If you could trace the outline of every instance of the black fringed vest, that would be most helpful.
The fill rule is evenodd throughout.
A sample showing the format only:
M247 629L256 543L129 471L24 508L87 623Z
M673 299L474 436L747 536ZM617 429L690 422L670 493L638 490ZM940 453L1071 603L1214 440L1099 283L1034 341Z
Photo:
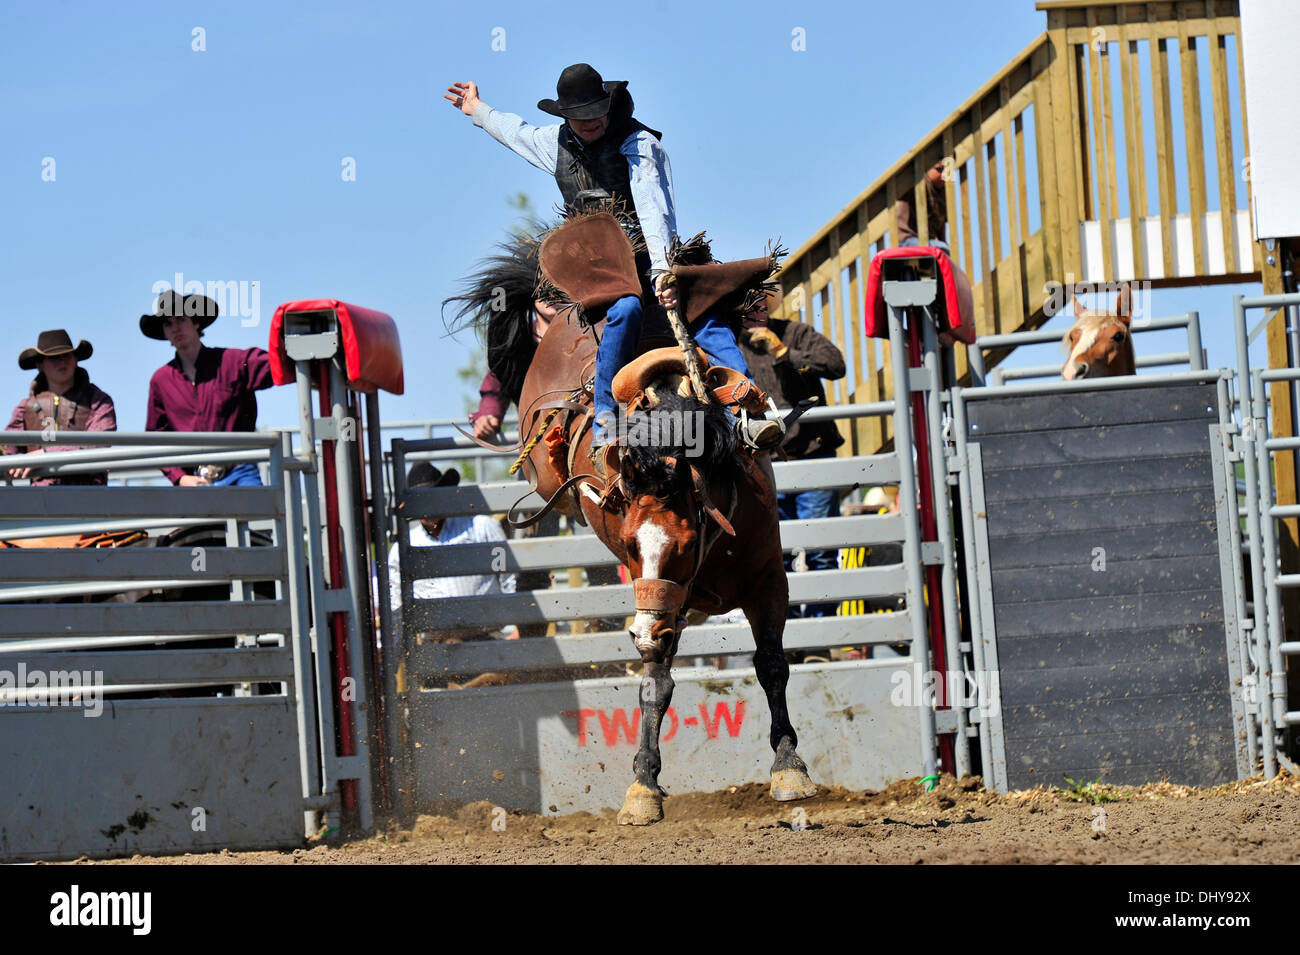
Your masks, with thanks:
M602 190L620 200L635 220L636 212L630 188L630 176L628 160L619 150L627 138L637 131L645 131L659 139L662 134L629 117L616 123L595 144L587 144L575 135L567 122L561 129L558 142L558 153L555 176L566 206L579 205L579 195L587 190Z
M630 236L634 242L640 239L640 224L630 188L630 172L627 157L620 152L621 146L635 132L643 130L660 140L663 134L628 116L615 122L595 144L587 144L574 134L567 122L562 126L558 141L558 152L555 176L566 207L581 207L580 195L589 190L597 190L593 198L601 198L600 193L607 193L620 201L630 222L635 226L636 234ZM647 303L655 302L649 275L651 265L648 251L643 248L636 256L637 269L643 284L643 300ZM648 305L652 312L646 316L649 326L658 327L658 305Z

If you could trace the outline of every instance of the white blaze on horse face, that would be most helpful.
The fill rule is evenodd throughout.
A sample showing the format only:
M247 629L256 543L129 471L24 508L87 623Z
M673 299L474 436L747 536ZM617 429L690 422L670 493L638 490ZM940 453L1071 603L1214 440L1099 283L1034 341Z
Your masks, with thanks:
M1073 348L1063 370L1063 376L1066 381L1074 380L1076 373L1076 365L1091 349L1095 345L1100 326L1095 325L1090 328L1086 327L1081 330L1078 342Z
M655 578L659 576L660 564L669 541L667 530L647 520L638 527L636 534L642 567L642 578Z

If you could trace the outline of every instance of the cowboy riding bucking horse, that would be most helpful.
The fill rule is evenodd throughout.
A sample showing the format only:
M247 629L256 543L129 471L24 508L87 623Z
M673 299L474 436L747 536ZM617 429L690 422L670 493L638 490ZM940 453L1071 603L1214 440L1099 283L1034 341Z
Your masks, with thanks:
M597 448L614 441L618 417L613 392L614 376L637 356L640 339L667 331L664 321L678 309L678 288L693 280L694 300L686 305L690 336L712 365L736 370L743 377L738 390L762 398L748 377L748 368L733 331L716 306L745 283L767 278L770 258L702 267L708 259L670 267L669 260L676 244L676 218L670 163L660 141L662 134L633 118L633 103L625 81L605 82L589 64L575 64L564 69L557 84L557 98L540 100L538 108L565 121L540 128L482 102L475 82L455 82L443 96L501 143L556 179L568 215L613 209L633 243L637 289L592 276L587 281L589 295L582 301L586 321L596 325L603 310L603 324L596 357L593 387L593 414ZM767 450L780 443L784 423L761 417L762 401L741 404L737 435L750 450ZM626 292L610 302L590 294L591 285ZM600 245L599 228L574 239ZM618 258L606 248L591 247L592 258Z

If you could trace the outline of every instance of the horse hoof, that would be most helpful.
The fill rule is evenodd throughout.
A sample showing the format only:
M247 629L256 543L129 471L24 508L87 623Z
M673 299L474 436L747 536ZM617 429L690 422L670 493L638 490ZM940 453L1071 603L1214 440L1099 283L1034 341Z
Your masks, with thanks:
M662 795L635 781L627 790L624 804L617 817L618 825L646 826L663 819Z
M817 795L818 787L803 770L795 769L787 769L772 772L770 793L773 800L783 802L805 799Z

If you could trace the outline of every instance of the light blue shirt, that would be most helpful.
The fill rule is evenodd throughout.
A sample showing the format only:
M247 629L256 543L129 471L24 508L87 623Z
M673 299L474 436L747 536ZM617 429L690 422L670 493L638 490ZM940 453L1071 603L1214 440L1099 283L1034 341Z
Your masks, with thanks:
M667 270L666 253L672 236L677 234L673 185L668 157L657 139L645 130L636 130L623 142L619 151L628 158L631 193L653 270ZM559 151L559 135L563 125L533 126L518 116L481 104L473 113L473 122L536 167L553 176L557 167Z
M447 517L438 538L431 538L418 521L409 521L409 543L413 547L454 546L464 544L504 542L506 538L499 523L486 515ZM437 599L447 597L479 596L514 593L516 588L515 574L497 573L418 579L413 582L413 596L418 599ZM397 612L401 607L401 571L398 544L393 544L389 556L391 607Z

